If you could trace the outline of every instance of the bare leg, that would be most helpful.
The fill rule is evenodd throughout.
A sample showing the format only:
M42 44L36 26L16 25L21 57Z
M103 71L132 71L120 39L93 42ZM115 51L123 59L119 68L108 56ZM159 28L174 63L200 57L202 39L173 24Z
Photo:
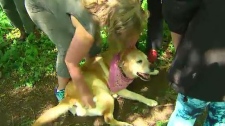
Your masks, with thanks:
M70 79L71 78L65 78L58 76L58 86L57 90L60 90L65 89L65 88L68 83Z

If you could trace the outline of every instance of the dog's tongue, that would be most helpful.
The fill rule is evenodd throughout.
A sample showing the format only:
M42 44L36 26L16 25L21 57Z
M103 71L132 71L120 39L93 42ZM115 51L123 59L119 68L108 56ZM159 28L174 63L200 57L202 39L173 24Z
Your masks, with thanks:
M145 79L149 79L150 75L145 73L138 73L139 75L140 76Z
M116 54L118 55L115 55L112 61L111 60L109 75L108 85L109 89L113 92L117 92L123 89L127 88L127 87L131 82L132 84L133 79L130 79L126 77L122 74L122 72L118 66L118 62L120 59L120 54Z

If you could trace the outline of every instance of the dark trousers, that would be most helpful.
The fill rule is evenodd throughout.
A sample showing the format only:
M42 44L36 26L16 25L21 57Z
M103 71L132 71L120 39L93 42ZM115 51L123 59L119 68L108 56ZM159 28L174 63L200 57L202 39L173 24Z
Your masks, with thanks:
M156 50L160 48L162 44L163 34L163 24L162 9L162 5L161 0L147 0L148 5L148 9L150 12L150 17L148 18L147 29L147 35L146 52L148 55L149 50L154 49Z
M24 0L0 0L0 4L3 10L6 14L6 15L9 19L13 26L14 26L20 30L24 31L25 32L30 33L34 31L35 26L31 19L30 18L27 12L24 4Z

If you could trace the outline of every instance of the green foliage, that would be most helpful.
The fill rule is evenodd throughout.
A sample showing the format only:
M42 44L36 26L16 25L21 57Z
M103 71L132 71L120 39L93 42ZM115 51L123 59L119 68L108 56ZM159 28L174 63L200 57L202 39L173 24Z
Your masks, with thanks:
M0 63L1 61L0 68L2 69L2 73L7 77L12 77L19 78L17 87L18 86L32 86L35 82L39 80L42 75L43 74L50 75L54 73L54 65L53 65L55 61L56 51L53 44L50 42L46 36L43 36L40 41L36 41L34 36L30 35L32 36L29 36L26 42L22 42L15 40L11 42L6 40L3 42L4 46L6 42L8 45L4 49L4 54L5 55L1 56Z
M29 35L25 42L17 40L20 34L19 31L12 26L2 10L0 10L0 36L2 36L0 39L0 70L2 73L4 78L8 78L16 80L17 83L15 85L16 87L25 86L32 86L44 76L54 76L56 75L55 71L55 67L56 57L57 50L54 45L47 36L42 33L40 39L35 38L33 34ZM141 34L138 45L138 48L143 51L145 50L146 46L145 47L146 41L146 34L147 30L145 29ZM108 47L106 34L103 30L101 35L103 42L103 51ZM170 41L170 34L166 25L165 26L164 37L166 41ZM142 7L147 10L147 0L144 0ZM174 47L170 44L169 48L172 53L174 52ZM159 54L162 55L166 52L163 50L159 50ZM160 64L166 63L164 61L160 61ZM80 63L82 64L85 62L83 61Z
M143 0L141 7L145 10L149 9L147 7L148 3L147 5L147 0Z
M0 16L2 17L0 20L0 36L4 36L0 38L0 70L3 74L5 78L16 78L16 79L18 83L15 84L16 87L21 86L32 86L35 82L41 80L39 79L45 75L54 75L54 66L56 54L56 50L55 47L45 35L42 35L40 40L37 40L33 34L30 35L25 42L19 41L16 39L19 35L19 33L17 29L13 28L5 15L1 10L0 12Z

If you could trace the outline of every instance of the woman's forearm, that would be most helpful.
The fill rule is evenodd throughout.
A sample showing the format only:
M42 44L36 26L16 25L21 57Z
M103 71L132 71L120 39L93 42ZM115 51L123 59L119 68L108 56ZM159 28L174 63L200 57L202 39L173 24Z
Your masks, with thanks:
M86 84L82 73L79 66L75 66L75 65L71 63L67 63L67 66L69 70L71 77L71 78L73 82L76 86L78 89L80 93L85 94L88 90L89 92L89 90Z
M93 42L92 42L93 40L85 35L86 34L82 34L83 32L80 33L80 31L78 27L77 30L71 42L69 49L67 50L67 54L65 58L65 61L70 74L72 80L74 84L75 84L79 91L80 94L81 92L83 96L84 95L90 93L90 92L84 80L84 78L82 72L80 68L79 63L84 57L88 55L88 51L89 51ZM87 40L85 42L81 41L83 40Z

